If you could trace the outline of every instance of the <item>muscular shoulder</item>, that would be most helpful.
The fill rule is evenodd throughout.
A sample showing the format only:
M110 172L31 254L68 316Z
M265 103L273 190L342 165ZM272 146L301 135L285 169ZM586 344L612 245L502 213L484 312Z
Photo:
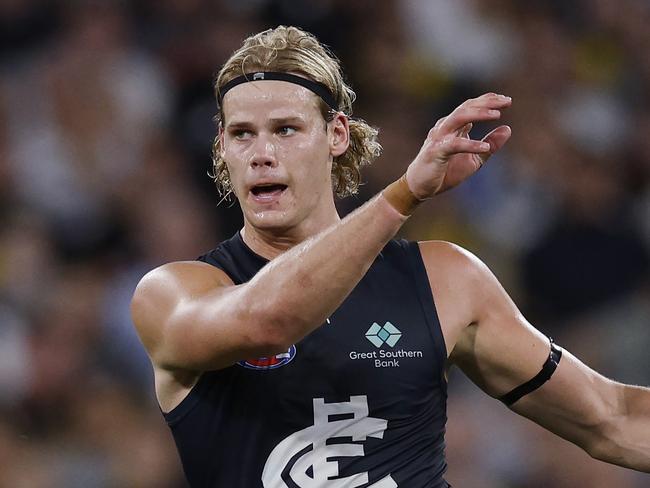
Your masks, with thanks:
M441 286L445 286L454 289L463 288L465 296L470 292L478 291L491 273L484 263L477 257L469 251L455 244L444 241L423 241L418 243L425 267L430 278Z
M447 268L452 268L458 271L464 270L470 271L476 267L483 264L475 255L458 245L451 242L436 240L424 241L417 242L426 265L430 264Z
M495 288L500 286L486 265L472 253L455 244L443 241L424 241L418 243L433 295L436 307L447 345L448 353L453 349L462 332L470 325L478 322L489 303L489 298Z
M198 291L218 285L233 284L225 272L220 269L208 264L198 261L179 261L165 264L148 272L141 280L137 286L135 296L153 291L170 292L181 289L187 292Z
M151 354L156 348L160 339L161 329L181 301L204 294L218 287L234 285L232 281L222 270L215 267L199 261L184 261L165 264L147 273L141 280L135 290L131 303L131 313L134 324L144 345Z

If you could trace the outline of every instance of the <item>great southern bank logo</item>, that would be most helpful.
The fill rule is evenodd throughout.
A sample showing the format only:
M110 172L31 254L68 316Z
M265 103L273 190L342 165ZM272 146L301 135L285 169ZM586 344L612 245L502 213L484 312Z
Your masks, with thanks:
M400 330L395 327L391 322L386 322L384 326L379 326L379 324L374 322L365 334L366 338L379 349L384 343L393 348L401 338L402 335Z
M395 348L396 344L401 340L403 334L395 325L390 322L386 321L382 327L375 321L366 332L365 337L376 349L361 351L363 350L349 351L348 358L354 361L370 362L377 368L389 368L400 367L400 361L423 358L423 352L420 350L408 350L401 348Z

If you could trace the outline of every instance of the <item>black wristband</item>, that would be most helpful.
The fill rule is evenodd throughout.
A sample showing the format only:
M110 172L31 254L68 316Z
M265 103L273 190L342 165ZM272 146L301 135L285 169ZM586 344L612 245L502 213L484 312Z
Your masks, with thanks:
M562 357L562 349L555 344L552 338L549 338L551 350L548 357L541 370L536 376L529 381L515 388L498 399L508 406L510 406L524 396L537 389L550 379L555 371Z

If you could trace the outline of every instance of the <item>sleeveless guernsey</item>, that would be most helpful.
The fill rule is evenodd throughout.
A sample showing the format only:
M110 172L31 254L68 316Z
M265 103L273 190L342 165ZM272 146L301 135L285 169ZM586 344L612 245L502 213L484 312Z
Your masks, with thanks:
M424 265L417 244L401 240L388 243L362 280L326 322L284 353L268 358L250 358L221 370L204 373L182 403L164 416L173 434L187 479L194 488L367 488L446 488L444 445L446 414L445 346ZM239 233L199 259L224 270L237 285L248 281L268 262L248 248Z

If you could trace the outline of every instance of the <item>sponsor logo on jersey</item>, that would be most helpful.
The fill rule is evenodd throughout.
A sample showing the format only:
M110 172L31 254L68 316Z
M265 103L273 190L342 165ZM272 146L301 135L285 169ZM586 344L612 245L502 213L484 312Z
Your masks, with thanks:
M347 457L359 457L365 455L364 444L368 437L382 439L387 426L386 420L369 416L367 395L350 396L349 402L325 403L324 398L313 398L314 424L290 435L280 442L272 451L266 461L262 475L263 488L285 488L289 487L308 488L354 488L363 486L369 488L398 488L397 483L388 475L375 482L369 484L369 472L361 472L340 478L339 459ZM332 439L338 439L336 443L328 442Z
M296 355L296 346L292 345L287 351L273 356L239 361L237 364L246 368L260 370L267 370L276 369L289 363Z
M384 343L393 348L401 338L402 335L400 330L395 327L391 322L386 322L384 326L380 326L378 323L374 322L364 336L374 345L379 349Z
M356 361L371 361L376 368L389 368L400 367L400 361L414 359L423 358L424 354L421 350L408 350L401 348L395 349L396 344L402 339L403 334L395 325L387 321L382 327L375 321L366 332L365 337L369 342L375 346L375 350L357 351L350 351L348 355L349 359Z

